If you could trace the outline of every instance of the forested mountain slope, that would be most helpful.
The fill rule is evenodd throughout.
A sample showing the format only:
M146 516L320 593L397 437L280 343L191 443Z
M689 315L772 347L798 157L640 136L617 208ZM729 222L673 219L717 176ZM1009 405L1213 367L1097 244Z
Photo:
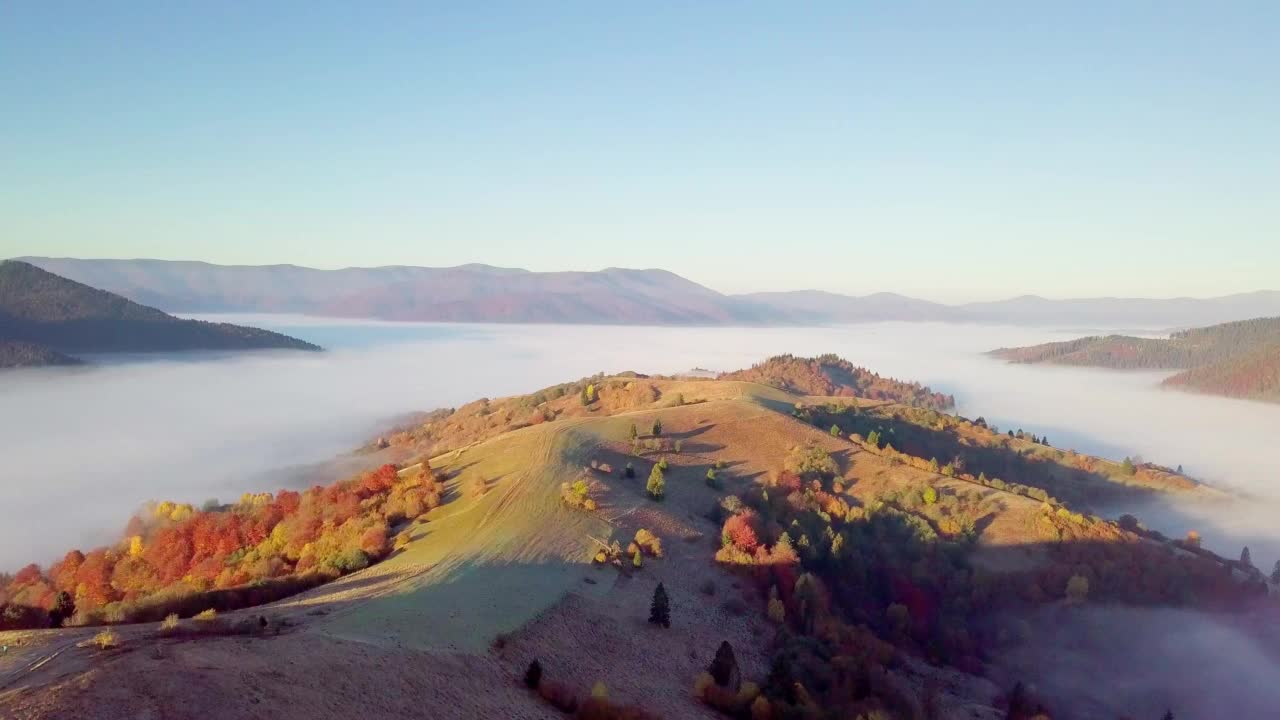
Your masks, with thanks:
M319 350L316 346L278 333L230 324L178 319L154 308L144 306L114 294L61 277L24 262L7 261L0 263L0 341L8 344L3 359L9 365L65 364L67 354L84 353L202 350L290 349Z
M1167 338L1144 338L1117 335L1086 338L1019 348L1003 348L992 351L992 355L1016 363L1046 363L1119 369L1169 369L1186 371L1163 381L1166 386L1234 397L1274 401L1280 398L1280 316L1239 321L1173 333Z

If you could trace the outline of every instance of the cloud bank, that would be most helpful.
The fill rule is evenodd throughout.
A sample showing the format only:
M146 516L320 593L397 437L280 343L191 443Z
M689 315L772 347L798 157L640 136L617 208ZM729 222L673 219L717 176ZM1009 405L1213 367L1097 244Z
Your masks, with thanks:
M884 374L920 381L956 395L962 414L1047 435L1054 445L1113 456L1137 454L1258 495L1257 508L1275 507L1275 466L1267 449L1280 422L1280 407L1164 391L1154 386L1160 375L1007 365L979 354L993 347L1060 339L1077 334L1038 329L968 325L889 323L826 328L679 328L394 324L266 316L234 319L288 333L332 348L325 354L242 354L213 360L192 358L121 362L86 369L21 371L0 375L5 502L0 508L0 567L11 569L31 560L47 563L71 547L85 547L114 539L130 515L144 500L164 498L198 503L209 497L228 499L248 490L276 490L287 476L280 468L325 460L361 444L399 413L458 405L480 397L520 393L601 371L679 372L697 366L720 370L737 369L776 353L813 354L832 351ZM1280 558L1280 546L1261 512L1255 524L1242 515L1224 518L1212 510L1193 509L1169 522L1195 522L1210 546L1231 548L1250 540L1258 563Z

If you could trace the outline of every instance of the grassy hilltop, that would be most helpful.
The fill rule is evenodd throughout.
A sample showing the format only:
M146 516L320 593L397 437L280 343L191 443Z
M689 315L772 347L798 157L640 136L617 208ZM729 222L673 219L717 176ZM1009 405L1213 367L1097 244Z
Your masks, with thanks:
M1132 517L1113 523L1088 514L1091 504L1134 494L1197 494L1210 502L1216 493L1167 468L1097 459L941 412L932 390L880 377L868 387L839 359L783 357L753 368L750 380L596 376L517 397L481 400L385 435L365 449L376 469L325 488L248 495L231 504L152 503L114 547L69 554L49 569L31 565L3 582L6 655L0 658L0 714L17 717L189 716L181 708L218 708L218 717L342 718L357 715L409 717L745 717L1033 717L1039 701L983 674L989 660L1017 639L1000 620L1004 611L1098 602L1239 610L1265 603L1266 582L1254 568L1146 530ZM825 377L818 396L795 379ZM863 387L875 388L877 399L856 396ZM537 659L540 677L525 675Z

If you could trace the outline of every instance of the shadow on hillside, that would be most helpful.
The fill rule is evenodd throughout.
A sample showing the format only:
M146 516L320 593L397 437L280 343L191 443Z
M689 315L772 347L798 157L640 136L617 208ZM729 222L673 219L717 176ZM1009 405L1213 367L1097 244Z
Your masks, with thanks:
M1238 557L1243 547L1249 547L1254 563L1269 572L1280 559L1280 534L1276 530L1274 501L1253 497L1230 496L1209 498L1197 496L1159 495L1128 502L1112 503L1099 508L1099 514L1116 519L1123 514L1133 515L1145 526L1174 538L1180 538L1193 531L1200 535L1205 546L1230 557Z
M711 450L697 450L687 445L681 453L653 451L646 451L639 456L618 451L602 445L595 448L590 458L611 468L612 472L606 473L599 469L591 470L590 476L613 483L635 484L635 489L642 493L652 468L663 459L667 460L670 466L666 474L668 488L673 483L693 483L711 493L717 489L705 484L708 470L715 470L717 478L717 487L723 490L733 491L758 482L768 474L764 470L748 473L737 470L748 463L738 460L724 463L723 467L717 468L716 463L707 462L696 456L720 450L721 446L709 446ZM628 462L632 465L635 475L635 479L627 479L624 474Z
M1072 428L1038 424L1033 428L1026 428L1026 432L1031 432L1046 437L1054 448L1065 450L1073 449L1091 455L1107 458L1122 458L1133 454L1133 449L1114 444ZM1000 424L1001 433L1007 435L1007 429L1019 430L1016 422L1011 424ZM1159 460L1174 460L1162 458Z
M990 478L1037 488L1081 510L1108 503L1128 502L1163 494L1163 489L1137 484L1127 484L1105 472L1072 464L1072 456L1066 453L1061 461L1045 457L1044 453L1068 452L1041 445L1008 447L975 445L948 429L938 429L898 418L865 413L857 415L831 415L819 412L815 423L820 427L836 424L846 433L857 433L866 438L872 431L879 432L881 446L890 445L897 451L922 459L934 458L942 465L959 460L962 471L975 476L983 474Z
M677 432L669 431L664 432L663 437L672 440L685 440L699 436L713 429L714 425L709 424L694 427L691 429Z

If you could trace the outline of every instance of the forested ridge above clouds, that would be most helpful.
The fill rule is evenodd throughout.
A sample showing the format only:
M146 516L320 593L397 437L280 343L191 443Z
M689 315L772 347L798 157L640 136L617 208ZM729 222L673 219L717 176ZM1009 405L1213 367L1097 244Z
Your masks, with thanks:
M64 364L75 361L69 355L77 353L206 350L287 349L319 350L314 345L274 332L230 324L178 319L154 308L144 306L114 294L67 279L20 261L0 262L0 346L0 366Z
M992 355L1016 363L1045 363L1118 369L1155 369L1184 371L1165 380L1163 385L1232 397L1275 401L1280 400L1280 316L1239 321L1173 333L1167 338L1146 338L1118 335L1089 337L1020 348L1003 348L992 351Z

